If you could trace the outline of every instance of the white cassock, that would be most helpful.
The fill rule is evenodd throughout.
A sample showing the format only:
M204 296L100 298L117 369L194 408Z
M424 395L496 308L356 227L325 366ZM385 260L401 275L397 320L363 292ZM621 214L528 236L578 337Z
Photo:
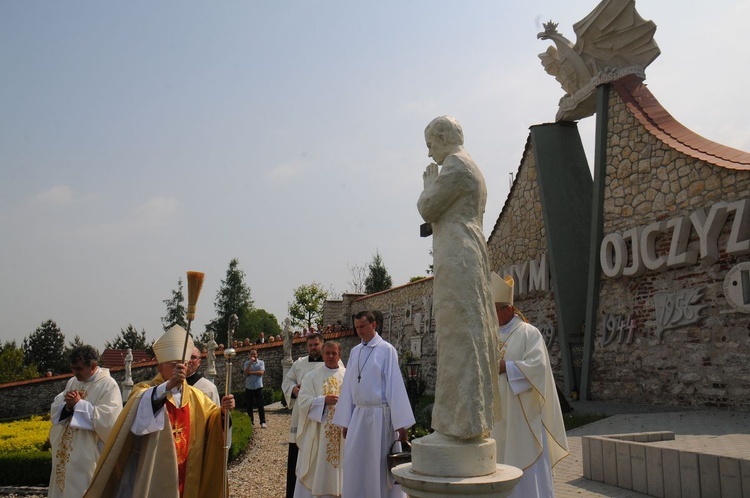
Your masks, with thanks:
M52 424L50 431L50 438L52 453L52 470L50 479L48 497L53 498L80 498L88 488L96 467L97 460L114 424L123 407L120 390L117 383L110 375L108 369L98 367L94 374L83 383L73 377L68 381L65 390L56 396L51 406L50 417ZM70 390L78 390L83 398L75 406L72 415L60 420L65 404L64 395Z
M415 422L399 366L395 348L376 334L367 344L359 344L351 351L343 384L333 421L337 425L348 428L344 451L347 457L344 463L343 497L363 498L399 497L404 496L400 486L394 485L395 481L387 466L386 456L397 437L397 429L411 427ZM400 451L400 444L396 444L393 451Z
M190 378L186 379L188 384L203 392L206 396L210 398L215 405L220 406L221 402L221 398L219 395L218 390L215 384L201 375L197 381L191 383Z
M308 355L300 358L294 362L284 378L282 385L282 390L286 398L287 406L292 410L289 439L289 443L295 443L299 424L299 409L297 405L297 399L292 397L292 392L295 387L302 382L307 373L322 365L323 361L310 361Z
M330 369L323 365L304 376L297 400L299 411L300 427L297 436L297 445L300 449L298 455L296 472L298 480L294 494L294 498L323 497L329 498L342 496L342 476L343 450L341 428L332 422L336 409L335 405L325 405L325 395L339 395L343 384L345 369L341 367Z
M497 443L497 462L514 466L523 469L524 473L510 497L554 497L551 469L557 462L569 454L563 418L544 340L538 329L515 316L510 322L500 328L501 358L505 360L507 373L500 375L501 407L501 419L495 423L490 435Z

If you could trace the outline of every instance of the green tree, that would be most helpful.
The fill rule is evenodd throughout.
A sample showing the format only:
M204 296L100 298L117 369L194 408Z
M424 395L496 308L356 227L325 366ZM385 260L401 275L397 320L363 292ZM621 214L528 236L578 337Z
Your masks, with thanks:
M288 310L293 324L297 326L303 325L308 328L314 323L318 324L322 321L323 305L329 293L323 289L318 283L314 282L309 285L302 285L294 290L294 301L288 305Z
M239 261L236 257L230 261L225 279L221 281L221 286L217 294L214 305L215 305L216 318L206 326L215 332L216 342L220 344L226 344L229 318L232 314L236 314L240 320L236 337L250 337L250 331L246 329L248 323L247 314L254 309L249 287L245 283L245 272L239 268Z
M61 330L53 320L49 319L41 324L36 330L23 340L22 348L24 353L24 365L29 366L34 364L39 372L44 372L49 370L56 374L68 371L70 366L65 356L65 337Z
M271 334L275 336L281 334L281 328L276 317L272 314L263 309L254 309L247 312L245 316L240 319L240 324L244 318L246 324L239 326L241 332L248 334L237 339L247 337L253 340L257 339L262 331L268 339Z
M65 358L69 361L69 353L74 349L79 346L83 346L84 344L80 336L76 334L73 340L69 341L67 346L65 347L64 354Z
M0 384L5 383L31 379L40 377L35 365L24 366L24 354L22 349L17 347L16 340L12 341L7 341L0 346Z
M392 286L392 280L377 249L372 261L369 265L369 273L365 280L365 292L368 294L379 292L390 289Z
M126 329L122 329L111 343L107 341L105 343L105 348L108 349L151 349L153 342L149 343L146 337L146 332L144 328L140 333L132 324L129 324Z
M184 328L187 327L185 300L183 292L183 287L182 276L178 280L178 286L177 290L172 289L172 298L161 301L166 305L166 315L161 318L163 328L165 332L175 325L179 325Z

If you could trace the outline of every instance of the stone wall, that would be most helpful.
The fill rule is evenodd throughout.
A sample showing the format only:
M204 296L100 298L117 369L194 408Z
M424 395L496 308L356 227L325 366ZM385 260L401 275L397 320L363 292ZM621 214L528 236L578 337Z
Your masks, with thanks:
M359 295L349 303L337 308L342 314L343 319L351 321L351 316L363 310L383 312L383 323L380 332L383 338L392 344L398 350L400 362L418 361L420 365L420 377L425 381L428 392L434 392L436 372L434 321L432 317L432 278L429 277L418 281L393 288L387 291L364 296ZM330 306L330 302L326 302L326 307Z
M53 398L63 390L72 375L68 374L47 378L43 378L0 385L0 420L29 416L27 415L48 413ZM256 348L260 358L265 362L266 370L264 377L264 385L277 389L281 387L283 370L281 362L284 356L282 343L270 343L261 345L242 347L236 350L237 354L232 363L232 392L237 393L244 393L244 376L242 372L242 364L248 357L251 349ZM352 348L360 342L358 336L351 330L324 335L325 340L337 340L342 346L342 358L345 363ZM131 369L134 383L148 380L156 376L156 361L133 365ZM215 382L221 395L225 393L227 363L221 351L216 351L216 366L217 374ZM306 339L298 338L293 341L292 355L293 360L306 355ZM122 385L125 376L124 367L112 368L110 374ZM206 367L205 355L202 368Z
M733 310L724 294L723 283L728 270L738 263L750 260L748 256L729 255L726 250L735 215L730 213L718 238L718 260L698 256L696 263L635 275L610 278L602 275L599 314L592 368L592 396L596 399L653 404L725 407L740 410L750 410L750 315ZM616 92L610 92L610 118L608 126L604 216L604 235L617 233L663 220L673 220L699 211L708 216L713 204L750 198L750 172L721 168L687 156L669 147L649 133L631 114ZM699 312L699 322L669 328L667 311L673 314ZM656 302L656 296L677 295L681 292L692 301L687 305L677 302L674 310L666 310ZM664 256L671 252L672 230L657 237L655 243L656 253ZM634 325L632 341L628 341L629 330L622 338L614 329L623 318ZM686 250L699 250L699 237L692 227ZM628 243L628 264L633 265L633 244Z

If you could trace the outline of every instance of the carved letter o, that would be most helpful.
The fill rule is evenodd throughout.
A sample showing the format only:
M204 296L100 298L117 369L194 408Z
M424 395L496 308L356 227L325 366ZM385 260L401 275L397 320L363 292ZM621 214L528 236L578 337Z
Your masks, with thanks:
M627 245L620 233L613 233L605 236L602 241L600 249L600 262L602 270L607 277L612 278L616 278L622 276L625 265L627 262Z

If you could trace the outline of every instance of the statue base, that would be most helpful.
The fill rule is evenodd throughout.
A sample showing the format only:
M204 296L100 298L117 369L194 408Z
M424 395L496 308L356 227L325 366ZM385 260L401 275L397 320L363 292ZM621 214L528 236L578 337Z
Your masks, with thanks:
M479 437L471 439L462 439L433 432L433 433L415 440L411 444L413 470L417 473L430 476L473 477L488 475L496 472L496 444L494 439Z
M425 475L415 472L411 463L395 466L391 471L404 492L411 498L453 498L469 496L478 496L500 498L508 496L522 476L523 472L518 468L506 465L498 464L494 472L488 475L472 477L445 477Z
M496 463L496 443L494 439L479 437L471 439L462 439L435 432L411 442L412 462L396 466L392 471L394 476L409 497L418 498L453 498L461 496L471 496L504 497L509 495L523 474L521 470L515 467Z
M282 370L282 379L285 379L288 372L290 370L293 363L293 360L286 358L285 358L281 360Z
M131 378L131 380L127 380L123 382L121 392L121 394L123 402L126 402L129 398L130 394L132 391L134 384L132 380Z

